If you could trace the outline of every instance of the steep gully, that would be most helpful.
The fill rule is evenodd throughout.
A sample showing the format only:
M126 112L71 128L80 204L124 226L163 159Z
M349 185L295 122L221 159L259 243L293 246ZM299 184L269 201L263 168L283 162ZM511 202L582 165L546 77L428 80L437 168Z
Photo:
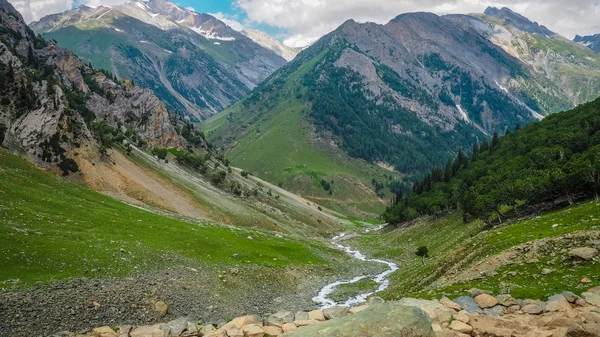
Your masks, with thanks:
M370 295L384 290L389 287L389 281L387 276L399 269L398 265L392 262L378 259L370 259L360 252L360 251L352 249L339 243L340 239L346 236L346 233L342 233L332 238L332 244L344 251L351 256L362 261L379 263L387 265L388 269L383 272L373 276L363 275L347 280L338 281L325 285L312 300L322 309L339 305L347 306L350 307L365 302ZM341 285L353 284L367 278L371 279L377 283L377 289L374 291L362 293L348 299L343 303L338 303L333 300L328 298L328 296L335 292L337 287ZM382 229L385 225L381 225L371 229L366 229L365 232Z

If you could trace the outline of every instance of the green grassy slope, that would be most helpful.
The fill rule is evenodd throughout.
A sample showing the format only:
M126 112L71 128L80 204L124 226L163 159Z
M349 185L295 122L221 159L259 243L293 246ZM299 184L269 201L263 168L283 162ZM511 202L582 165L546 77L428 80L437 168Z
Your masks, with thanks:
M14 284L30 285L36 282L45 282L76 277L94 277L119 276L177 265L194 266L205 265L224 266L241 263L275 268L288 265L328 265L327 256L343 258L343 254L314 241L279 238L260 232L228 228L197 222L188 222L161 216L123 203L38 169L21 159L0 149L0 266L0 287L8 287ZM246 239L250 235L254 240ZM240 254L234 259L233 254Z
M309 117L309 106L302 97L303 89L299 83L301 77L320 59L316 56L312 61L297 70L286 79L285 87L273 106L256 114L247 113L243 102L235 105L202 122L202 127L211 141L230 151L226 154L233 164L251 172L264 179L334 210L359 216L372 216L381 212L385 207L387 202L377 197L372 187L372 179L385 183L401 177L397 174L368 163L363 160L352 158L326 140L315 137L315 131ZM333 181L331 194L322 188L320 183L323 178L329 182Z
M578 292L580 286L579 280L584 276L592 279L594 283L599 283L600 266L591 263L573 267L566 258L566 252L561 252L555 256L548 255L540 258L538 263L507 265L500 268L497 276L437 287L432 284L452 272L461 271L503 251L522 244L542 239L555 238L565 234L583 232L600 228L600 205L595 202L587 202L540 216L482 232L483 222L477 221L464 224L461 215L457 213L438 219L430 218L421 218L412 226L379 233L368 233L350 242L354 246L359 247L376 257L394 260L399 264L400 270L391 276L391 287L382 294L387 299L397 299L405 296L426 297L439 297L445 294L453 297L466 294L468 289L475 287L492 291L497 294L502 290L508 290L515 296L522 298L545 298L550 294L566 290ZM419 246L428 246L429 256L425 265L415 253ZM539 275L542 268L552 268L554 272L536 281L533 275ZM507 271L516 271L518 276L506 279ZM555 264L548 264L549 260L554 260Z

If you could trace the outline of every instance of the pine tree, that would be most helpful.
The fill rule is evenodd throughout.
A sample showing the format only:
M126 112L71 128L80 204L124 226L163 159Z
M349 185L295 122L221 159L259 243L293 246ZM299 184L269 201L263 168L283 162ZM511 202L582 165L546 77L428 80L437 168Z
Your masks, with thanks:
M479 145L476 141L473 146L472 155L471 161L474 162L478 160L479 150L480 152Z
M493 152L497 146L499 141L499 137L497 132L494 132L493 136L489 149L490 154L493 153Z
M517 131L521 129L521 127L520 123L517 123L515 129L515 131Z

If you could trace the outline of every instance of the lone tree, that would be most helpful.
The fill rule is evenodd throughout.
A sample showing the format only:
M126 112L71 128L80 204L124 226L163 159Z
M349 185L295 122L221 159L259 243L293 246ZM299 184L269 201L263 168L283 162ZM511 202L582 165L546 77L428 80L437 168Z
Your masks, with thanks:
M416 255L422 257L422 260L424 266L425 264L425 258L429 257L428 254L428 249L426 246L422 246L418 248L416 252Z

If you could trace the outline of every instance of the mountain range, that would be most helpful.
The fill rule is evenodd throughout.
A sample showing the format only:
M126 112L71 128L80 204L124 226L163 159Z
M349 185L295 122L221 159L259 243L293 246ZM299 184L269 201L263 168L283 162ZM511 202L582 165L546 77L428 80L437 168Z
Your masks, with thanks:
M347 22L306 49L255 89L248 98L211 118L204 125L210 140L227 152L232 162L293 191L335 204L363 198L362 191L391 183L390 179L377 177L379 166L403 175L405 179L422 174L425 168L443 164L460 148L469 149L475 141L512 130L519 124L523 125L596 98L600 92L600 57L591 51L506 8L488 8L484 14L439 16L431 13L411 13L399 15L386 24ZM318 182L322 180L346 182L343 193L326 194Z
M73 10L47 16L31 24L32 29L46 38L56 40L62 46L72 50L85 61L97 67L109 70L119 78L131 78L140 86L151 89L166 102L170 110L189 116L194 120L204 119L243 98L258 84L287 61L280 54L288 58L293 57L294 52L260 34L248 31L244 34L234 30L221 21L210 15L193 12L165 0L139 0L112 7L106 6L91 7L81 6ZM254 42L250 37L255 37L259 43ZM261 46L266 45L276 51Z

